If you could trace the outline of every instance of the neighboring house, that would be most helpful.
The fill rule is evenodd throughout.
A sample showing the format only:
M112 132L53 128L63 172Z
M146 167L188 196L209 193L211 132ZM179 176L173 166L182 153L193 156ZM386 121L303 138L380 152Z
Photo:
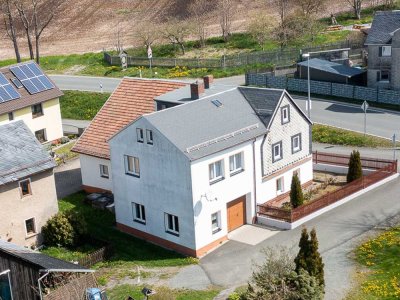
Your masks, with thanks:
M15 120L23 120L28 127L40 142L52 141L61 138L63 135L59 99L63 94L50 79L46 76L35 62L28 62L0 68L0 125L7 124Z
M80 160L83 188L87 192L95 192L112 191L112 179L109 147L107 140L114 134L128 124L142 115L156 110L154 100L155 97L186 85L185 83L174 81L131 78L125 77L101 109L75 145L72 150L80 154Z
M0 201L1 205L0 214L0 238L4 240L12 242L22 246L30 246L35 245L41 242L40 232L42 227L50 217L57 213L58 207L53 169L55 165L54 161L30 131L23 121L17 121L4 125L0 126Z
M396 90L400 90L400 11L377 11L375 15L365 43L368 48L368 86L373 87L388 88Z
M54 288L53 284L67 284L72 274L86 273L93 272L78 265L45 255L39 252L7 242L0 240L0 299L5 300L31 300L46 299L46 291L50 288ZM44 297L40 297L39 289ZM68 296L62 299L71 299ZM54 299L60 299L62 298L51 298Z
M348 84L365 85L366 83L366 71L358 68L351 67L338 63L316 58L313 58L308 61L306 60L301 62L297 64L297 77L301 79L308 79L308 64L310 69L310 80L323 81L328 82Z
M256 205L266 202L289 192L293 173L297 173L304 186L312 181L311 123L285 90L242 87L229 88L223 90L200 98L172 108L145 115L131 123L110 139L113 185L117 225L119 229L163 246L191 256L201 256L228 238L228 233L243 225L256 222ZM177 99L195 99L198 91L202 91L201 82L157 98L172 101L175 93Z

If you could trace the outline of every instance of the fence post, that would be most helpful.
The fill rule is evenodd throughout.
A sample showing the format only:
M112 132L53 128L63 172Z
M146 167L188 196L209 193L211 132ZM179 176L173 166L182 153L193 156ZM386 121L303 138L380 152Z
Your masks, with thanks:
M318 164L318 151L315 151L315 163Z

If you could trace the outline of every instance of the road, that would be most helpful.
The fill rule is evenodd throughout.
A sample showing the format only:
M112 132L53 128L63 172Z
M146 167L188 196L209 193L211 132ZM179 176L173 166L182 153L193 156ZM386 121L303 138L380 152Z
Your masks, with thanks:
M311 119L315 122L344 128L356 131L363 132L364 128L364 113L358 105L348 104L323 99L313 98ZM98 77L76 76L50 75L60 89L65 90L100 91L100 84L103 84L103 92L111 92L117 87L121 80L117 78L106 78ZM400 136L400 113L377 109L369 109L367 113L367 133L387 138L391 138L395 132L398 138ZM244 76L236 76L232 77L217 79L215 81L221 84L232 85L239 85L244 84ZM306 97L294 96L296 102L305 112L306 104Z

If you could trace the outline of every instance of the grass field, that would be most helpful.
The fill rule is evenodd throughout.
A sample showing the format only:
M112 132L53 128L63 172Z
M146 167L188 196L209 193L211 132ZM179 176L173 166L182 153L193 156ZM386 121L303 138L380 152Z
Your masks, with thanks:
M386 231L378 236L364 243L358 247L355 253L357 262L362 266L362 270L358 272L357 282L358 286L354 287L347 296L346 300L357 300L361 299L370 300L394 300L400 298L400 228L398 227Z
M324 143L328 144L349 146L366 147L375 148L380 147L389 148L393 147L393 143L390 140L368 135L365 136L361 133L329 126L317 124L314 124L312 130L312 136L313 142ZM396 146L400 145L398 142Z

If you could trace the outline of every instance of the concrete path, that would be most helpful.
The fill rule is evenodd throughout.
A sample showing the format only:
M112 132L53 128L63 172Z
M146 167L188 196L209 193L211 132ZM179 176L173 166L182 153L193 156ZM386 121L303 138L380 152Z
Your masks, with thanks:
M59 166L55 168L55 181L57 194L57 198L61 199L69 195L81 190L82 182L81 171L80 166L80 162L79 158L78 158L67 161L66 163Z

